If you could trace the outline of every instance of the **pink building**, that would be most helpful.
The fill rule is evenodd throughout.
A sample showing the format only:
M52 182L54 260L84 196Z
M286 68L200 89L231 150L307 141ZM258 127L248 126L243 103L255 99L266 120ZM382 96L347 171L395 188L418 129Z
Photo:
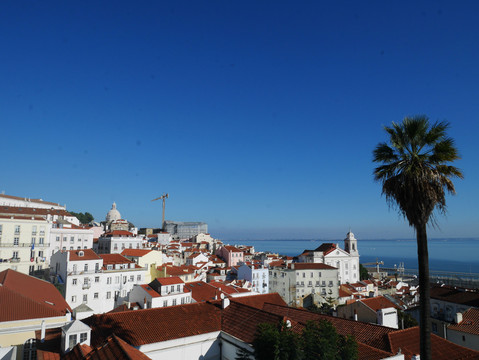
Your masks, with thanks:
M233 246L226 245L221 247L216 251L216 255L222 259L226 262L228 267L235 266L239 263L244 261L244 255L243 251L239 250L239 249Z

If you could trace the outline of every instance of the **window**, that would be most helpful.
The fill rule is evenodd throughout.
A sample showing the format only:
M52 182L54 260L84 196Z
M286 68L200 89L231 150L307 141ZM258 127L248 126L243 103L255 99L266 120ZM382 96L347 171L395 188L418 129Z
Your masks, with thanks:
M177 290L179 293L180 289L180 285L177 285Z
M303 271L302 275L304 279L305 277L305 273Z
M63 237L63 241L66 242L67 241L67 237Z
M77 279L75 278L73 279L72 280L72 285L77 285Z
M84 271L87 272L88 270L88 264L85 264L84 267Z
M110 291L106 293L106 298L109 299L111 298L111 292Z
M77 343L77 334L74 334L69 336L69 348L72 349Z
M83 297L83 302L87 302L88 301L88 297L87 294L84 294Z
M181 299L181 304L185 304L185 299L183 296Z
M2 234L3 227L4 226L0 224L0 234Z
M130 278L130 280L128 281L133 282L134 280L134 275L131 275Z
M94 293L94 299L98 299L99 298L99 294L98 293Z
M44 226L40 226L40 235L44 235L45 233L45 227Z
M32 235L36 235L37 231L37 226L32 226Z
M313 276L313 272L311 272L310 275L311 279Z
M78 238L78 242L81 242L81 238Z
M87 285L89 281L89 280L86 276L84 279L84 284Z
M168 306L168 302L169 301L165 300L163 302L163 307L167 307Z
M18 237L14 237L14 245L17 246L19 245L19 238Z
M99 283L100 282L100 278L101 277L97 276L95 278L95 283Z
M39 244L42 245L44 244L44 239L45 238L41 237L39 239Z
M60 241L60 237L58 235L56 238L57 243L58 242Z
M141 281L141 275L138 275L137 277L137 281Z
M19 234L20 232L20 228L21 230L20 225L15 225L15 234Z
M120 278L121 277L117 276L115 278L115 283L118 284L120 283Z
M171 292L174 292L174 285L172 285L171 288Z
M38 254L39 257L43 258L43 251L39 251Z
M76 301L76 295L73 295L71 299L74 304Z
M87 333L81 333L80 336L80 343L85 342L87 339Z
M177 303L177 299L173 299L172 301L172 305L175 306Z
M75 237L71 236L70 241L72 243L74 243L74 238Z
M72 246L71 245L70 250L74 250L74 247Z

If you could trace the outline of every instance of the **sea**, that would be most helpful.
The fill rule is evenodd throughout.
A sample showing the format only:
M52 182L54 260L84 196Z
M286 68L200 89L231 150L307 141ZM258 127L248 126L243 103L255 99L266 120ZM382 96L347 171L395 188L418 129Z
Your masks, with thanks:
M430 270L438 271L472 273L479 274L479 238L446 238L442 239L428 239L429 264ZM361 264L379 261L384 261L383 267L392 268L403 263L406 269L417 269L418 267L416 239L410 239L366 240L358 239L358 248ZM298 256L305 250L312 250L324 243L338 243L342 249L344 245L343 240L296 240L292 239L242 240L238 239L233 241L224 241L234 245L245 245L254 246L255 251L267 251L289 256Z

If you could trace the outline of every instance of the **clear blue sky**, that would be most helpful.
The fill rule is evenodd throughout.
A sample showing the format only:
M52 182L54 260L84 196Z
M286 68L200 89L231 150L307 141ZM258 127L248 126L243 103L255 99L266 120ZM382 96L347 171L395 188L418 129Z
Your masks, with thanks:
M457 196L448 197L448 216L439 218L440 230L430 230L430 237L477 237L479 186L478 156L479 72L479 3L473 0L456 3L449 1L400 2L382 1L357 2L311 1L208 1L204 2L120 1L3 1L0 5L0 90L1 152L0 189L11 195L34 197L67 204L69 211L88 211L101 221L115 200L122 215L139 227L160 226L161 203L150 201L168 191L167 220L206 221L213 236L225 239L258 238L303 238L342 239L350 227L359 239L413 237L414 233L394 210L389 210L378 184L373 181L372 149L387 138L382 127L407 115L425 114L434 120L448 120L462 158L457 164L463 171L466 179L456 182Z

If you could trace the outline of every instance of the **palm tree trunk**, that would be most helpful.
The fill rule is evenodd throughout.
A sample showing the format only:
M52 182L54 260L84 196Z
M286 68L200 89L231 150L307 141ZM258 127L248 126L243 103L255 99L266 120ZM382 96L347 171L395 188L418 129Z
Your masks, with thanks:
M429 268L428 249L427 240L426 223L419 225L416 229L418 257L419 279L420 309L420 350L421 360L431 360L431 332L430 309L430 287Z

